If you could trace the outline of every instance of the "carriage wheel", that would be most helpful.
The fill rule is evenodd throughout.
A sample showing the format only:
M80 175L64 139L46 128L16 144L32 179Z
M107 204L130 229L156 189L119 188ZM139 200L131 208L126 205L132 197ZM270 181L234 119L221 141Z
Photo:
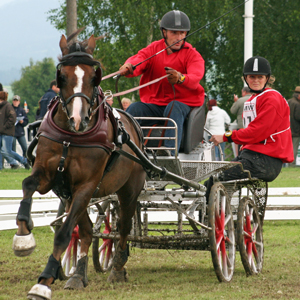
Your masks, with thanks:
M260 273L262 269L263 263L264 248L263 247L263 235L261 223L259 214L253 200L248 197L244 197L240 202L238 210L237 223L237 240L241 257L242 262L247 275L251 275Z
M92 255L93 253L93 262L96 272L104 272L109 271L112 267L113 258L115 250L114 241L111 239L101 239L97 237L94 237L93 240ZM105 227L102 233L107 233L105 234L111 233L112 230L110 222L110 206L109 204L106 210L106 215L103 219L101 226L101 228L104 223Z
M209 198L208 217L208 226L212 228L209 232L209 238L211 254L214 267L217 277L220 282L229 282L233 276L235 260L235 246L234 223L229 200L225 188L221 183L217 182L212 186Z

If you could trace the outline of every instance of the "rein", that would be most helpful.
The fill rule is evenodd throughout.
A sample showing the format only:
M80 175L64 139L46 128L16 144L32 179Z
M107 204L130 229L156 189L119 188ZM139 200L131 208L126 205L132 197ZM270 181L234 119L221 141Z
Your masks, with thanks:
M163 79L169 76L171 74L167 74L163 76L153 80L149 82L142 85L140 85L138 86L125 91L116 93L111 96L116 97L124 95L134 91L138 90L155 83L158 82Z

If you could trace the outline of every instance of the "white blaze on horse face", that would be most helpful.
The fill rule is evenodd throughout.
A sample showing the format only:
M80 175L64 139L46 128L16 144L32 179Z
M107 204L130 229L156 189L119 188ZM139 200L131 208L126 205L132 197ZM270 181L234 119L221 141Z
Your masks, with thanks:
M75 124L75 128L78 132L80 125L81 121L81 117L80 115L82 108L82 100L80 97L76 97L74 98L73 107L73 112L71 117L75 118L74 119ZM85 73L83 69L82 69L78 66L76 66L75 69L75 74L77 77L77 85L73 88L74 93L82 93L83 79Z

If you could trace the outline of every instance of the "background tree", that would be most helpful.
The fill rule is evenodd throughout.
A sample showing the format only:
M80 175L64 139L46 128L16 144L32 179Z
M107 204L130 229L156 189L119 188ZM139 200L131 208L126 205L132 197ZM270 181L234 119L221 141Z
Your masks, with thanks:
M30 122L34 122L35 118L36 111L39 105L38 102L50 85L50 82L55 79L56 69L54 61L52 58L46 58L41 61L33 62L33 60L30 60L30 65L22 68L21 71L21 79L13 82L11 86L14 94L18 94L21 98L22 105L26 99L28 106L29 110L28 117Z
M95 55L102 63L105 75L117 71L127 58L134 54L154 40L160 39L159 21L166 12L173 9L183 10L189 17L191 21L191 32L209 23L242 2L235 0L203 0L175 1L167 0L163 1L155 0L150 1L144 0L107 0L103 1L95 0L77 0L78 27L87 26L80 38L86 38L93 34L97 36L105 35L104 39L98 41ZM289 98L295 86L300 85L300 53L299 49L300 41L299 31L300 25L300 16L299 12L300 0L264 0L262 1L254 1L254 29L253 54L265 57L269 60L276 79L274 87L280 91L285 97ZM206 66L205 78L201 82L210 98L222 100L220 106L228 112L233 102L233 94L239 94L244 84L241 79L244 60L244 4L234 11L196 33L187 39L201 54L205 60ZM49 18L57 29L66 29L66 4L62 4L60 9L50 11ZM139 78L128 79L122 78L120 82L120 91L138 85ZM101 83L102 88L114 90L115 81L111 78ZM138 101L138 91L134 95ZM232 116L233 121L236 116Z

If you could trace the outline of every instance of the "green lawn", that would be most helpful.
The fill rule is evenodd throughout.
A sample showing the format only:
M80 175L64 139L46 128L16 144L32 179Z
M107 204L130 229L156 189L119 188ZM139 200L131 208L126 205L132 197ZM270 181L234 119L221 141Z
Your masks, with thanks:
M31 170L19 169L17 170L5 169L0 171L0 190L6 189L10 189L15 190L22 189L22 180L31 174ZM269 187L300 187L300 166L295 168L283 168L279 176L273 182L269 183Z

